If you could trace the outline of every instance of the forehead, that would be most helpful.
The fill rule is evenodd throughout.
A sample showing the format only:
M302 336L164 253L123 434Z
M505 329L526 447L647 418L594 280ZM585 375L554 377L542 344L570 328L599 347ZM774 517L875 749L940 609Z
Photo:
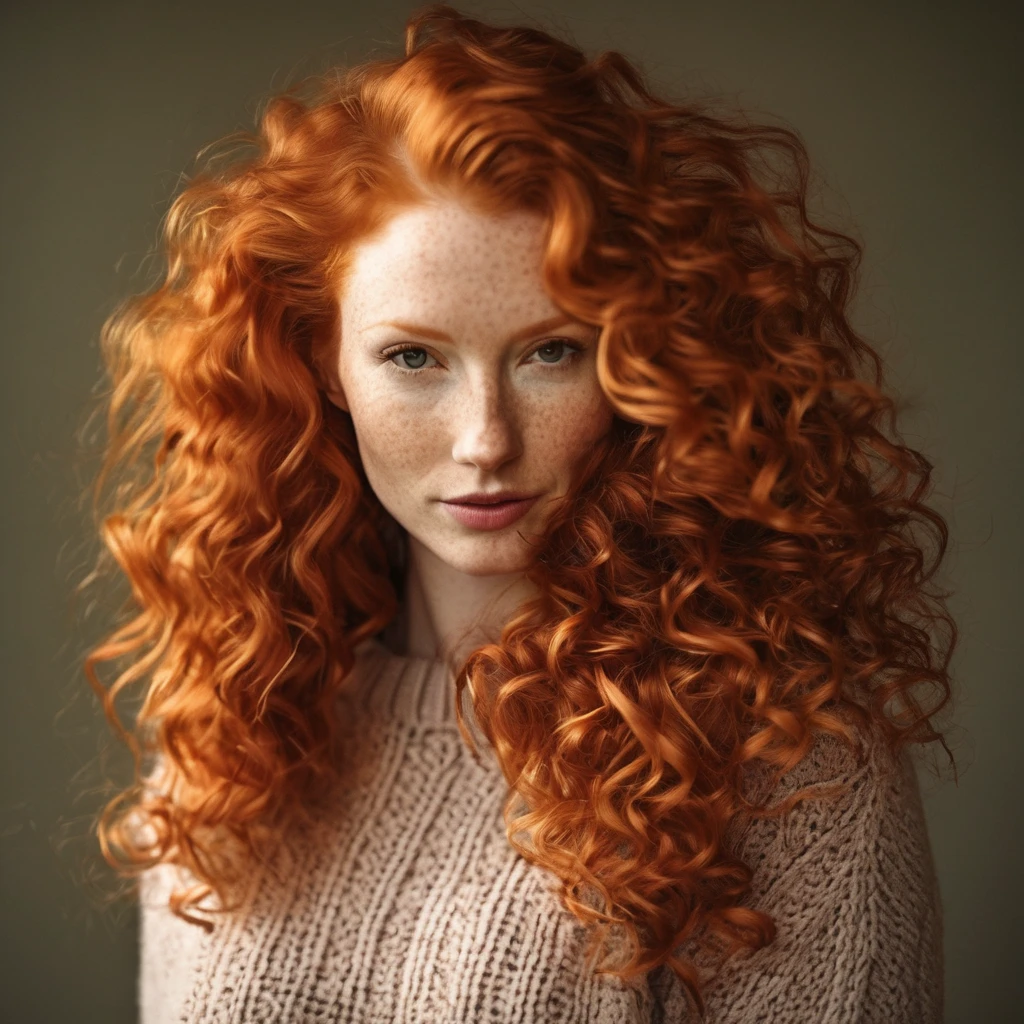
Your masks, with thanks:
M541 273L547 225L540 215L524 211L501 216L479 212L455 200L445 200L403 210L388 221L378 234L355 245L342 301L344 318L351 321L378 314L385 305L390 313L404 308L422 310L425 305L440 310L452 304L464 308L511 304L524 310L550 312L556 308L544 290Z

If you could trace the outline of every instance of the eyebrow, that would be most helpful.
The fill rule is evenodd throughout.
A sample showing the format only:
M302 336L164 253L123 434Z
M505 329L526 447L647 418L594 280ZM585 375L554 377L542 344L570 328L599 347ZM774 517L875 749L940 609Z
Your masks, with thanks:
M405 332L417 334L431 340L452 342L452 338L446 333L434 328L402 321L382 321L363 328L363 332L379 326L390 326ZM572 318L562 313L525 327L513 333L508 339L508 343L515 343L557 327L572 323Z

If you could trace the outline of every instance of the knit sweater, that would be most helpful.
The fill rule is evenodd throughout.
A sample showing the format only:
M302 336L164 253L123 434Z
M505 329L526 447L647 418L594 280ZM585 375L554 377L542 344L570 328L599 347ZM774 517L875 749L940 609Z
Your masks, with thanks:
M211 934L170 914L166 900L180 870L164 864L145 873L141 887L139 1000L141 1024L335 1024L585 1024L678 1024L695 1020L674 971L663 967L632 983L596 974L583 963L587 930L557 901L555 876L523 859L508 843L501 811L509 789L488 746L478 743L483 765L474 760L456 725L453 681L443 663L394 654L375 638L357 648L355 695L349 713L363 716L358 778L315 837L296 849L282 877L261 874L239 914L216 916ZM752 821L737 850L755 872L747 903L772 915L777 927L776 941L753 953L743 949L716 971L702 970L707 1024L853 1024L932 1024L943 1019L942 911L916 775L906 754L897 762L876 742L863 766L839 741L820 736L810 754L778 784L777 797L812 783L849 782L845 796L805 800L781 819Z

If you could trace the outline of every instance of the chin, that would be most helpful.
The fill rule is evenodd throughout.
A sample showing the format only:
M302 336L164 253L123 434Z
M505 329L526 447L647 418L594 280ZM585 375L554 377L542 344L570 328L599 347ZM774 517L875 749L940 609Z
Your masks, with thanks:
M470 544L465 549L455 552L438 553L441 558L453 568L468 575L479 576L505 575L525 572L531 562L529 556L519 544L515 550L501 551L484 551L474 552Z

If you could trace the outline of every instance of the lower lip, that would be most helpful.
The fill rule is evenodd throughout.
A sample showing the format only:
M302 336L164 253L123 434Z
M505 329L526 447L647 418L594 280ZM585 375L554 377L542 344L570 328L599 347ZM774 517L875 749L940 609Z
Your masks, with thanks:
M448 502L442 502L450 513L460 524L474 529L495 530L507 527L521 518L537 500L537 496L529 498L492 504L472 504Z

